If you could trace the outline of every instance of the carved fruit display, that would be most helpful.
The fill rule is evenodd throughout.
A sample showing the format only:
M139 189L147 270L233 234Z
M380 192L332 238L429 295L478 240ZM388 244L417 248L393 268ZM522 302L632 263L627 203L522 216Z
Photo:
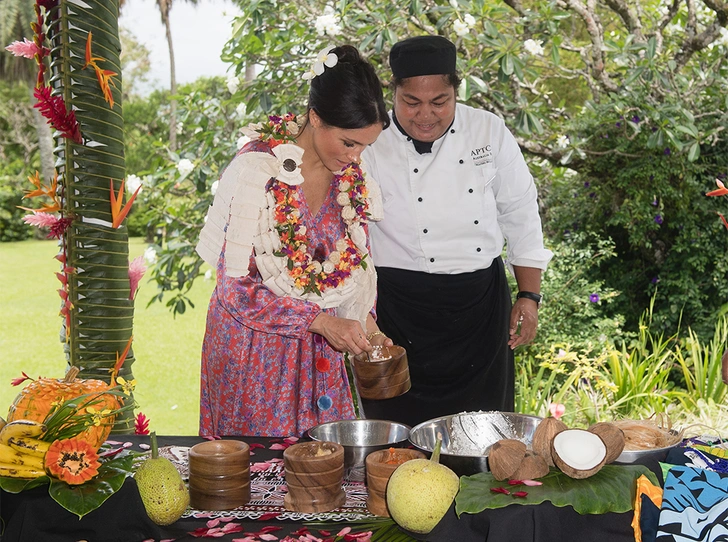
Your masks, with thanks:
M122 406L116 396L103 393L111 387L104 381L93 379L77 379L78 368L72 367L64 379L42 378L32 381L23 388L10 407L7 421L24 420L43 422L54 407L68 400L88 394L94 394L90 397L84 398L79 406L79 412L86 404L97 412L101 412L105 410L114 411ZM78 436L97 449L107 438L112 428L114 421L114 416L105 416L99 425L92 425Z

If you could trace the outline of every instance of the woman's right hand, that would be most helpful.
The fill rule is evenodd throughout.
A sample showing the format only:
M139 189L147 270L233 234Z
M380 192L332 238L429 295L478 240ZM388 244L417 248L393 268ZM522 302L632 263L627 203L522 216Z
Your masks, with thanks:
M354 355L372 351L372 346L366 337L366 335L360 323L355 320L348 319L331 316L322 312L313 320L308 331L322 335L335 350L342 352L349 352Z

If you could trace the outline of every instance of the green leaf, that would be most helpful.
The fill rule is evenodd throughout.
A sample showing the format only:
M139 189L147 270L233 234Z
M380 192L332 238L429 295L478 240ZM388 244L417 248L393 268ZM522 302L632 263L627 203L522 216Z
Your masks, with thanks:
M695 141L691 146L688 152L688 161L693 162L699 158L700 154L700 146L699 142Z
M523 490L529 494L524 498L515 498L511 496L492 492L492 488L508 486L507 482L501 482L494 479L491 473L479 473L472 476L461 478L460 490L456 497L456 512L458 516L463 513L476 514L484 510L501 508L513 504L537 504L547 501L558 507L572 506L578 514L601 514L609 512L621 513L632 510L635 493L635 484L638 477L645 474L653 484L659 485L655 474L644 466L638 465L606 465L592 477L581 480L572 479L559 471L553 470L540 480L544 485L532 487L519 487L516 491Z
M112 495L121 488L126 477L133 474L134 455L127 455L103 463L99 468L99 474L87 483L75 486L71 486L59 480L51 479L49 493L55 501L68 511L81 517L99 507Z

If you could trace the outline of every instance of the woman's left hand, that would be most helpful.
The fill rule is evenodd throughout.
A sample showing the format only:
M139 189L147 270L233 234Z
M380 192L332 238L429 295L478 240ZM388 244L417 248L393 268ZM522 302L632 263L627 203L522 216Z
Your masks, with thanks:
M519 346L528 344L535 338L538 324L538 307L534 300L522 298L517 300L513 306L510 319L510 327L509 331L510 337L508 344L512 350Z

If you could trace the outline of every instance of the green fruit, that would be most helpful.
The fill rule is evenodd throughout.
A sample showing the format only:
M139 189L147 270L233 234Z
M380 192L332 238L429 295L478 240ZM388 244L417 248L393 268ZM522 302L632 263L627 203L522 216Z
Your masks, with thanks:
M387 484L386 495L387 506L391 516L397 524L410 531L423 534L429 533L439 522L450 507L459 489L459 478L449 467L439 464L441 441L439 435L431 459L416 459L405 462L394 471Z
M158 456L156 434L151 432L151 443L152 457L144 461L134 475L144 506L149 517L158 525L170 525L179 519L188 507L190 501L189 492L181 476L174 465L168 459Z

